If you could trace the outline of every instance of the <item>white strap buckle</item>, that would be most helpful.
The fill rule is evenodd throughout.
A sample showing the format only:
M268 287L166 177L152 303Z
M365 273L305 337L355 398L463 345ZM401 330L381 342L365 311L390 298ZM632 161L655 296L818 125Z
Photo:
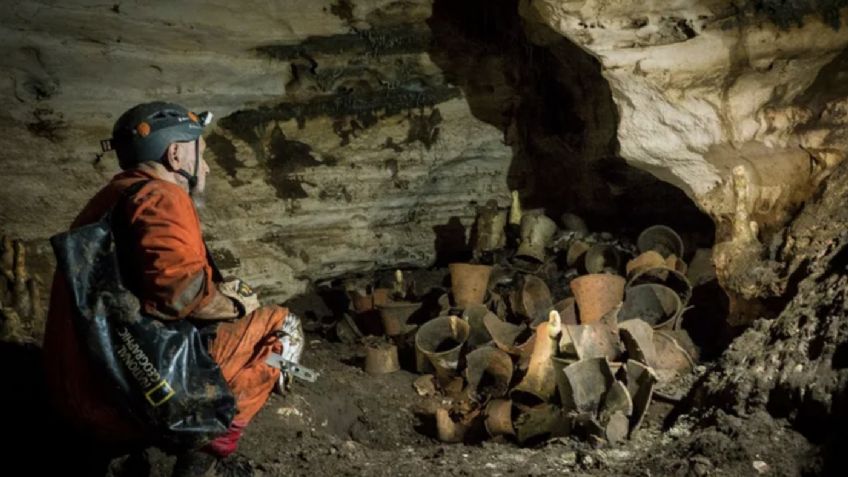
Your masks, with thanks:
M273 353L267 358L266 363L294 377L310 383L314 383L320 375L318 372L294 362L284 359L280 354Z

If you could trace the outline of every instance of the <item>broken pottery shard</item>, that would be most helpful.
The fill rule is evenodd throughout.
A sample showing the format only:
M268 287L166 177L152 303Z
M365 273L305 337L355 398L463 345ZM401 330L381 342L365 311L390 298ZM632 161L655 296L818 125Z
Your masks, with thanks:
M605 427L605 439L611 444L617 444L626 438L628 434L629 422L628 418L620 411L612 414Z
M618 332L618 323L620 314L623 306L623 302L621 302L608 311L600 318L599 322L604 324L613 332Z
M469 390L474 398L483 397L503 397L507 391L512 378L513 364L509 355L501 350L493 347L482 347L468 354L466 358L467 365L465 371Z
M497 316L487 315L483 318L484 325L498 348L512 355L519 355L524 351L528 351L529 343L533 334L531 330L525 325L516 325L500 320Z
M566 326L566 332L569 336L569 340L574 349L574 351L579 359L590 359L604 357L614 361L620 353L620 340L617 332L612 330L609 326L599 321L588 325L570 325Z
M533 350L530 359L527 372L519 384L510 393L513 401L536 404L549 401L556 391L556 381L553 363L551 359L555 354L557 343L550 332L551 322L546 321L539 325L536 331ZM554 327L559 327L559 315L555 312L551 312L554 319Z
M462 377L456 376L451 378L446 382L441 382L442 386L442 390L444 395L452 399L459 401L465 397L463 393L464 389L464 381Z
M633 359L649 366L654 367L657 359L654 343L654 332L651 326L643 320L637 319L632 319L619 323L619 328L620 336L630 359Z
M528 326L527 330L528 334L526 338L520 335L518 340L525 340L515 346L517 359L516 363L517 369L524 371L528 369L530 360L535 344L537 333L534 333Z
M421 376L414 381L413 385L417 393L421 396L431 396L436 394L436 389L435 385L434 376L430 374L425 375Z
M488 308L494 312L498 318L504 321L508 313L508 308L506 302L502 296L494 292L490 292L490 299L487 304Z
M496 264L492 266L492 270L490 276L490 284L493 286L501 285L502 286L507 286L511 285L514 279L513 274L511 270L503 266Z
M448 443L457 443L462 441L467 430L467 427L460 423L454 422L447 409L441 408L437 410L435 415L439 440Z
M544 404L534 407L524 407L520 408L520 413L514 422L514 426L517 439L521 443L527 443L528 441L539 442L554 437L562 437L570 434L570 428L569 421L558 407L548 404Z
M656 375L651 368L637 361L631 359L626 362L627 390L632 399L633 407L633 411L630 417L630 437L634 435L641 423L651 401L654 386L657 381Z
M564 357L572 357L577 360L577 351L571 339L571 335L567 331L561 334L558 347L559 353L561 355Z
M693 368L699 359L699 350L692 340L691 337L687 331L683 329L677 329L673 330L662 330L662 333L672 337L683 350L687 352L689 358L691 358L693 362Z
M661 267L642 270L634 274L627 285L628 289L644 284L656 284L663 285L675 291L679 298L681 308L685 308L692 294L692 287L685 275L675 270L669 269L663 266Z
M515 435L515 431L513 425L513 408L512 401L508 400L496 399L489 402L485 410L486 417L484 425L490 436L494 437L500 435Z
M566 254L566 262L567 266L571 267L575 265L582 260L586 253L591 247L587 243L580 241L574 241L569 247Z
M596 243L588 250L584 256L583 263L586 270L589 274L597 273L601 273L605 271L610 271L616 274L620 268L621 262L621 256L619 250L613 245L601 243Z
M612 415L619 412L629 417L633 411L633 403L627 388L623 382L615 380L611 385L605 397L601 410L600 422L607 422Z
M548 317L548 312L553 308L553 304L550 290L545 282L537 277L532 275L525 275L520 293L517 294L518 301L516 311L527 319L528 323L537 325Z
M577 360L573 358L566 358L553 356L551 359L554 371L554 377L561 406L565 412L568 412L574 410L573 405L570 400L570 396L571 392L565 375L563 371L568 366L576 362Z
M665 258L659 253L653 250L650 250L645 252L633 259L627 262L626 267L626 275L631 276L642 270L653 268L661 267L665 266Z
M670 370L682 373L690 371L694 368L695 363L691 355L680 344L674 334L664 331L655 331L653 341L656 353L656 359L654 368L658 370Z
M573 296L555 304L555 310L559 313L562 330L560 337L558 350L561 355L577 357L577 353L570 335L565 328L568 326L578 326L577 319L576 305Z
M562 325L574 325L578 324L577 312L575 299L572 297L568 297L554 304L554 308L561 316Z
M675 290L663 285L654 283L646 283L628 287L620 319L624 321L632 319L642 319L656 329L671 329L675 327L683 308L679 297Z
M470 328L470 334L468 340L469 347L475 348L491 341L491 337L484 324L484 317L490 314L495 317L498 317L489 310L486 305L472 305L464 310L462 316L469 324Z
M583 413L596 416L603 398L614 381L613 375L608 362L605 357L582 360L568 366L563 371L566 377L568 386L568 401L570 406L579 413Z
M335 328L336 335L339 340L344 343L349 344L353 343L364 336L357 326L352 317L345 313L340 320L336 323Z
M679 257L675 255L670 255L665 262L666 266L683 274L686 275L688 270L688 267L685 261L684 261Z
M505 237L504 230L507 219L507 211L498 210L497 201L491 200L484 206L479 208L476 229L478 230L476 243L474 245L475 256L479 256L482 252L490 252L502 248L505 244Z
M573 423L574 428L581 430L585 437L590 441L604 439L605 437L605 430L594 416L585 413L574 416Z

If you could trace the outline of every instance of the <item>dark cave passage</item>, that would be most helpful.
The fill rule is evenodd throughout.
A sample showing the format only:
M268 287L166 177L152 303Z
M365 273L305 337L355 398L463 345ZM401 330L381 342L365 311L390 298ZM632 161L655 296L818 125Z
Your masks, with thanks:
M566 211L582 216L591 229L636 235L644 228L657 223L667 224L687 237L689 249L712 246L715 228L712 221L679 189L627 164L619 155L616 137L618 118L609 85L602 75L598 61L574 44L552 32L531 32L537 36L545 36L547 45L536 45L524 30L538 26L523 26L514 0L475 1L464 2L436 1L429 22L433 35L431 55L452 83L461 88L476 117L500 128L504 133L504 141L514 149L514 158L507 174L509 189L519 191L526 208L543 208L548 217L557 218Z

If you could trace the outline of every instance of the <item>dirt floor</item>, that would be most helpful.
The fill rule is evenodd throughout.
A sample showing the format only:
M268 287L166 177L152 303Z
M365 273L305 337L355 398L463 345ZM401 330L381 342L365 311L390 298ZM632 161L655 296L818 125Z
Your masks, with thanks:
M362 370L363 355L358 346L331 342L323 338L312 337L304 362L322 374L315 384L296 383L286 396L273 395L246 433L240 446L239 458L246 458L253 464L257 475L275 476L358 475L394 476L447 475L476 476L538 475L707 476L771 475L776 476L816 475L820 467L817 451L803 437L767 415L759 415L745 421L725 415L716 416L705 426L698 426L684 418L665 431L663 424L675 407L669 403L656 400L643 427L635 438L620 446L594 448L585 442L568 438L557 438L533 448L523 448L509 441L486 441L476 444L443 444L436 440L433 419L423 413L428 409L428 398L419 396L412 385L418 375L405 371L372 377ZM155 451L151 453L152 476L167 477L174 459Z
M471 444L444 444L435 439L434 423L427 413L433 403L416 392L412 383L419 375L402 370L388 375L370 376L362 370L363 354L358 345L339 343L312 333L303 362L322 374L315 384L296 383L286 396L273 395L246 432L236 458L249 460L258 476L377 475L453 475L493 477L511 475L730 476L764 475L778 476L839 475L841 448L813 445L783 422L761 412L744 420L721 413L693 418L684 416L674 419L676 409L687 407L655 399L646 420L634 439L613 447L594 447L578 439L557 438L532 448L521 448L515 442L492 440ZM70 470L88 444L63 429L60 421L52 415L38 373L41 356L38 347L0 343L0 360L8 385L0 396L7 436L0 452L0 468L3 475L23 475L9 470L27 468L35 475L59 475ZM175 458L150 448L151 477L168 477ZM662 389L667 394L680 394L696 379L692 376L675 389ZM140 475L119 472L123 459L114 460L112 476ZM830 452L832 458L829 464L821 449ZM699 373L709 374L709 367L700 367Z
M453 475L494 477L512 475L665 476L791 476L838 475L841 450L838 444L812 443L785 422L761 411L745 418L697 409L697 416L678 415L691 407L689 391L709 377L713 362L701 362L694 373L657 389L661 397L655 398L637 435L620 445L593 444L578 438L555 438L528 448L506 439L473 440L465 444L447 444L437 441L433 413L439 398L421 396L412 384L420 375L404 370L376 377L363 372L364 351L360 344L339 342L332 332L335 312L329 301L311 296L288 304L301 316L308 331L308 345L302 362L320 373L317 383L296 382L285 396L273 395L247 430L235 458L250 462L257 476L390 475ZM10 476L9 469L29 468L33 475L55 475L57 471L86 476L69 470L89 444L63 429L60 421L49 413L49 405L40 376L41 350L35 345L21 346L0 342L0 367L6 384L0 394L0 409L6 409L9 443L0 446L0 473ZM155 449L147 450L151 473L126 473L121 468L127 459L114 459L110 476L131 475L169 476L174 458ZM444 283L444 270L435 270L430 277L418 273L419 284L427 288Z

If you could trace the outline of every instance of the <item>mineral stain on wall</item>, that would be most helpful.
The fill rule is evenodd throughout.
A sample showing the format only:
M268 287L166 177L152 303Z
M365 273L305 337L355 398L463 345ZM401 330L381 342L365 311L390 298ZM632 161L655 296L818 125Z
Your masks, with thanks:
M279 45L275 44L258 46L255 50L264 56L279 60L293 60L306 57L314 57L318 55L366 55L374 57L395 54L405 54L421 52L426 50L431 40L430 31L425 25L410 24L356 31L351 33L327 36L311 36L299 44L291 45Z
M420 142L428 151L437 140L440 130L438 126L442 121L442 117L438 108L433 108L429 115L423 110L416 113L410 113L409 118L409 130L405 143L410 144L416 141Z
M816 15L835 30L839 29L841 25L839 11L848 5L848 0L746 0L742 1L732 2L732 17L725 21L723 26L729 28L749 22L754 18L764 18L785 30L795 26L799 27L803 25L804 17L808 15Z
M284 132L277 126L273 129L269 142L269 152L266 163L267 175L267 182L274 187L277 197L283 199L297 199L309 197L303 187L304 181L297 173L303 169L325 165L313 157L312 149L308 144L287 138Z
M430 87L402 88L389 89L356 93L318 96L308 102L283 102L276 105L238 111L220 121L220 125L248 143L254 143L259 140L256 127L275 121L297 120L299 124L304 125L307 119L321 117L342 118L340 119L354 118L361 124L369 124L372 117L376 117L380 119L406 111L426 107L431 107L448 100L461 97L461 92L458 88L448 85L435 85Z
M349 24L353 22L354 18L353 9L354 11L354 3L350 0L338 0L336 3L330 6L330 13L340 18Z
M333 165L336 161L326 160L316 151L326 147L346 147L366 130L377 128L388 118L404 115L408 124L407 137L399 144L386 141L394 152L418 144L428 150L438 141L442 116L436 105L463 96L459 89L447 83L443 76L422 65L418 56L427 52L432 42L432 33L426 24L409 23L375 28L330 36L313 36L295 45L260 45L254 51L261 56L290 64L293 78L287 86L287 95L278 103L238 111L222 119L218 124L234 137L248 143L266 172L266 182L273 186L278 198L295 200L308 197L304 172L311 168ZM308 121L317 118L330 118L333 132L339 140L338 144L312 144L287 137L279 125L294 120L302 130ZM240 164L234 157L234 149L220 136L212 140L219 163L233 179ZM351 201L350 191L334 188L323 188L318 199ZM352 19L352 5L342 1L333 13Z
M212 133L206 137L206 146L214 153L214 157L219 166L224 170L227 179L231 186L237 187L246 183L237 178L237 170L242 164L237 158L237 152L235 147L230 140L218 133Z

